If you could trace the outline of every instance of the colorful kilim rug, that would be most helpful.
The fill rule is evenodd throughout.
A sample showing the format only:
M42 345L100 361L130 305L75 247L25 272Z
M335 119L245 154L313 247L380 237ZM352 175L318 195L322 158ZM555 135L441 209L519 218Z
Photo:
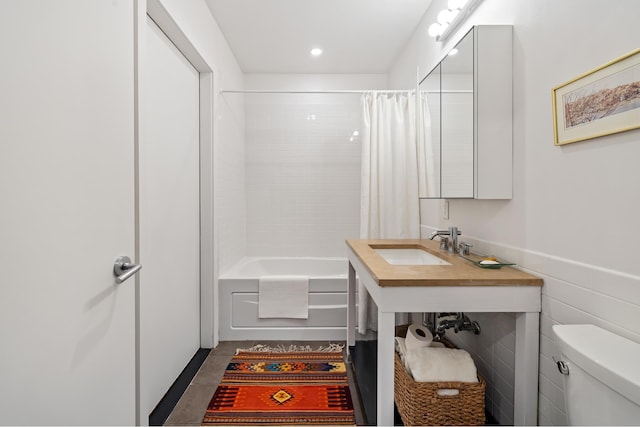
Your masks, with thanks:
M224 375L207 408L201 425L356 425L352 401L347 382L346 366L341 352L333 352L295 351L291 352L239 351L227 366Z

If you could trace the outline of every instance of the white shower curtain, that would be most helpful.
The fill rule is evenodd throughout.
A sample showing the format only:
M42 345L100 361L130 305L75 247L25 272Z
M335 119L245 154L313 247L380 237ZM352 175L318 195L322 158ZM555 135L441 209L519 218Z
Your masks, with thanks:
M416 130L416 106L415 95L409 92L390 94L382 92L370 92L362 95L362 123L361 130L362 140L361 199L361 228L360 237L367 239L420 238L420 231L418 181L418 168ZM369 328L375 330L377 325L377 314L371 307L370 298L364 286L358 284L359 295L358 330L363 335Z
M419 180L419 193L420 197L435 196L439 195L439 182L436 176L438 169L436 165L436 159L439 159L439 151L434 144L432 130L432 121L426 92L421 92L418 105L417 120L417 147Z

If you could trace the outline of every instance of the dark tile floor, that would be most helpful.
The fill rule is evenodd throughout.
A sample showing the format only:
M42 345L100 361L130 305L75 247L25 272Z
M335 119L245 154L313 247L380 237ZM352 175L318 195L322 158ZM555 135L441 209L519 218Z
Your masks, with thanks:
M237 348L249 348L259 342L251 341L227 341L219 344L209 355L167 419L164 425L171 426L200 425L209 402L223 375L225 369ZM363 415L357 390L355 386L354 377L350 364L347 364L347 374L355 411L356 423L362 425L366 424ZM291 345L309 345L313 349L327 345L331 342L323 341L262 341L258 343L271 346L283 345L287 348Z

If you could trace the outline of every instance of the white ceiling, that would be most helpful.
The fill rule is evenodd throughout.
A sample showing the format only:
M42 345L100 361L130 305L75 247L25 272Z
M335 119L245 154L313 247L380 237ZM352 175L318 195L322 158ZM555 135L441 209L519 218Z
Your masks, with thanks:
M432 0L206 0L213 15L225 36L243 71L247 73L387 73L393 61L408 41ZM312 57L309 52L312 47L320 47L325 52L319 57Z

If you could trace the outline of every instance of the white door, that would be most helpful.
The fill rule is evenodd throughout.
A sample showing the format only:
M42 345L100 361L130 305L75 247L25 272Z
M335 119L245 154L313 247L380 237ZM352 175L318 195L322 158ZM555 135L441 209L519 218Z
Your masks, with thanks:
M133 3L128 1L44 0L3 0L0 4L0 222L0 424L55 425L130 425L135 423L135 278L116 285L111 269L117 255L134 255L134 68Z
M140 260L144 267L140 275L140 305L141 338L140 347L141 413L143 422L200 347L200 306L199 143L199 73L151 19L147 18L142 65L140 168Z

